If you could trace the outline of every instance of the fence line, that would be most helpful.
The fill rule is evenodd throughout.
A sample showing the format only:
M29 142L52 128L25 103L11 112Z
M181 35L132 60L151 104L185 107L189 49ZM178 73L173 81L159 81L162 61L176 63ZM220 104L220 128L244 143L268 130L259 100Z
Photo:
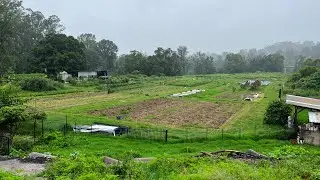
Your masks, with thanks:
M190 142L206 140L225 140L230 139L234 140L241 139L289 139L292 132L289 130L278 130L272 131L266 125L266 128L261 128L257 129L256 125L253 129L243 130L242 128L232 129L213 129L209 128L197 129L193 128L177 129L173 129L165 130L167 129L144 128L139 128L127 127L127 130L123 131L121 135L127 138L138 139L142 139L154 141L173 142L171 143L180 142ZM64 115L57 119L61 123L54 123L51 121L36 121L32 124L33 128L33 132L30 132L31 127L25 132L30 133L27 135L33 136L35 141L49 132L58 131L62 132L63 136L71 135L70 132L73 132L73 127L77 127L81 125L87 124L89 126L93 124L82 123L74 118ZM123 127L117 125L108 125L110 126L114 126ZM96 124L104 124L102 123L93 123ZM74 135L80 134L75 132ZM92 132L88 134L94 134Z

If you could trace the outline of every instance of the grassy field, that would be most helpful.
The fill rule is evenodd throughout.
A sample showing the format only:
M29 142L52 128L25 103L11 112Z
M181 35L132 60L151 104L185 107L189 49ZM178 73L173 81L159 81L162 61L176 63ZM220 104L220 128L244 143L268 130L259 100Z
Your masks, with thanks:
M84 87L67 86L64 90L47 93L39 93L23 92L22 96L29 98L28 105L44 110L49 115L44 124L46 135L54 136L55 141L37 144L32 151L49 152L60 157L59 161L53 163L45 174L52 177L56 172L58 177L75 178L82 177L82 173L75 176L67 173L68 171L59 174L57 168L75 153L81 160L69 165L74 166L81 164L83 159L90 157L98 162L102 162L103 156L109 156L114 158L125 159L127 154L137 157L156 157L161 160L153 162L161 166L167 164L161 158L170 158L183 159L179 163L187 163L188 159L203 151L215 151L225 149L231 149L244 151L252 149L271 156L283 147L289 147L285 151L295 153L295 146L288 141L279 139L284 129L280 127L263 124L265 110L270 102L278 99L278 92L287 78L285 74L275 73L257 73L253 74L237 74L231 75L223 74L199 76L167 77L144 77L131 85L115 88L115 92L109 93L94 86ZM300 156L297 160L289 160L271 165L265 165L227 160L216 160L211 164L207 162L193 162L187 166L181 165L167 177L160 169L149 170L153 165L148 166L133 165L123 171L130 169L142 171L145 176L137 178L165 179L169 177L173 179L225 179L221 177L247 179L266 178L268 172L274 180L280 177L289 178L301 178L305 172L307 177L316 177L307 170L301 174L294 172L286 163L297 163L301 160ZM129 137L125 135L120 137L114 137L102 135L80 134L69 133L65 136L61 133L51 133L57 131L61 131L66 121L71 125L89 125L96 122L124 126L132 128L143 128L153 132L168 130L168 142L164 142L164 136L156 141L149 137L150 133L140 134L136 137ZM254 91L240 88L239 83L250 79L269 80L272 84ZM172 94L193 89L206 90L198 94L179 98L168 97ZM262 97L252 102L246 102L242 99L255 91L261 93ZM312 146L302 146L303 151L317 152L317 148ZM93 176L102 179L103 175L92 169ZM117 120L116 115L125 115L124 120ZM183 172L179 172L180 166L185 167ZM234 168L234 170L221 170L225 168ZM110 171L106 174L120 174ZM212 175L220 171L216 178ZM252 172L246 176L244 171ZM154 172L154 176L150 175Z

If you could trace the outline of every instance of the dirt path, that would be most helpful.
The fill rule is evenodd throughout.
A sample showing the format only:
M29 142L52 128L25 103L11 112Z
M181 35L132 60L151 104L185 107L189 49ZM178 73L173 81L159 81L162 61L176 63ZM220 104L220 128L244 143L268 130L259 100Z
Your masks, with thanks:
M6 171L8 171L19 174L20 175L32 175L40 173L45 170L45 164L28 163L24 163L17 159L14 159L10 160L0 161L0 169L2 169Z

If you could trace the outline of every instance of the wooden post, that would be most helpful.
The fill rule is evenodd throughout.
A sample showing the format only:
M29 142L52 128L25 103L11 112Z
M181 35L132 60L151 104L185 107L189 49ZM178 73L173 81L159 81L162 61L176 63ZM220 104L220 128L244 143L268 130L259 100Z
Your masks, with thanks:
M283 90L279 89L279 100L281 100L282 91Z
M168 130L165 130L165 142L169 141L168 140Z

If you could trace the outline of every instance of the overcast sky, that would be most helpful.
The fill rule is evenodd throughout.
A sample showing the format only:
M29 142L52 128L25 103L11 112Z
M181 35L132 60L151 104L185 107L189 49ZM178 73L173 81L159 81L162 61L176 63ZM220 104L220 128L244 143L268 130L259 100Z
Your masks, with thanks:
M200 50L206 52L214 52L219 53L225 51L237 51L243 48L261 48L279 41L296 41L311 40L318 41L320 38L320 0L24 0L24 6L36 10L40 11L47 16L54 14L59 16L66 29L66 33L70 35L77 36L82 33L92 33L96 35L99 40L103 38L114 41L118 45L120 53L126 53L134 49L150 53L154 51L156 47L169 47L174 49L180 45L186 45L192 52Z

